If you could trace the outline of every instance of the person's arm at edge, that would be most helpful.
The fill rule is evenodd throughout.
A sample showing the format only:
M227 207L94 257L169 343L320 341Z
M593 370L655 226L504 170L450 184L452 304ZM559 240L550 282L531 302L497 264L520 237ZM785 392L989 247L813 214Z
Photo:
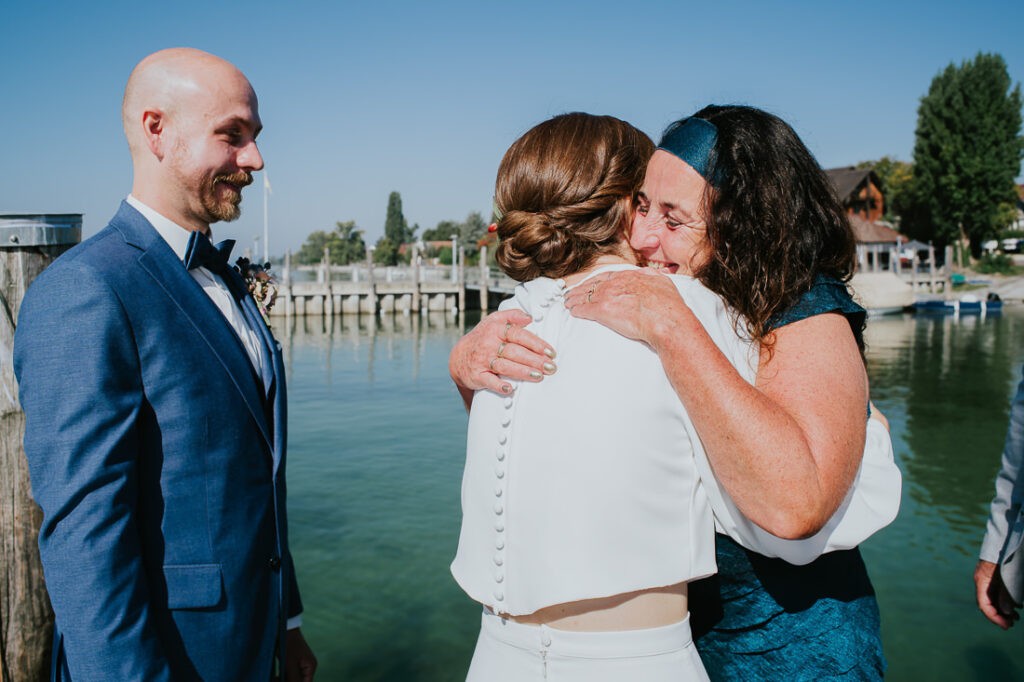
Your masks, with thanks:
M1001 467L995 479L995 494L990 506L990 513L974 576L977 604L986 618L1006 630L1018 617L1013 601L999 575L998 568L1009 533L1011 525L1020 511L1021 500L1024 483L1021 479L1021 465L1024 458L1024 379L1022 379L1011 402L1008 426L1001 459Z
M285 666L285 682L312 682L316 670L318 666L318 662L313 652L306 641L299 627L288 628L287 637L287 660Z
M998 564L982 559L977 562L973 577L976 588L976 600L979 609L988 620L1005 630L1010 628L1019 618L1018 607L1014 602L1001 578Z

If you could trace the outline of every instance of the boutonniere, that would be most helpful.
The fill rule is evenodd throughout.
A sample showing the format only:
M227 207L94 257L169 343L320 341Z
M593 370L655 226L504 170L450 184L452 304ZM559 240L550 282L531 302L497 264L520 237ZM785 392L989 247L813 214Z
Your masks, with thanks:
M245 282L252 297L265 321L269 325L269 314L276 301L278 290L276 280L270 273L271 264L268 262L263 264L255 263L244 257L237 258L235 267Z

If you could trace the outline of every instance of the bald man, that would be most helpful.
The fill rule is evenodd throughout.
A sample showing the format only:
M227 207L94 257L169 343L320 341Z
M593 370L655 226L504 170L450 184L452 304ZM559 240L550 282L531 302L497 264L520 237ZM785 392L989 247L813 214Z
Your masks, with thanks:
M229 62L195 49L170 49L148 56L133 69L124 94L123 121L135 172L131 192L107 227L55 261L31 286L21 308L15 340L15 366L27 422L25 442L34 496L44 515L39 541L48 589L56 617L53 665L56 680L270 680L278 669L289 680L311 680L317 663L299 631L301 606L288 544L285 496L285 379L280 349L222 249L209 244L210 224L239 217L242 189L264 165L255 140L261 128L256 95L245 76Z

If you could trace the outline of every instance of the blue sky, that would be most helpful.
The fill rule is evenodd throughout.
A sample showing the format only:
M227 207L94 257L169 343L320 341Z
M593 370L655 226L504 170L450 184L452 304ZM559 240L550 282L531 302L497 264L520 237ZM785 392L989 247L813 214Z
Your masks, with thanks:
M208 50L235 63L247 74L258 94L265 129L260 141L273 191L270 201L271 254L297 248L311 230L331 230L336 220L355 220L372 243L381 234L389 191L401 191L406 219L424 229L475 210L489 213L496 167L505 149L527 128L557 113L579 110L622 117L656 138L666 124L708 103L744 103L767 108L790 122L826 168L887 155L911 159L918 102L939 70L985 51L1003 55L1014 83L1024 80L1024 1L926 2L734 1L524 2L280 2L216 3L32 2L4 0L0 7L0 211L83 213L86 237L102 228L130 188L132 168L120 127L119 108L125 80L137 60L160 48L184 45ZM246 190L242 219L216 229L249 245L263 227L260 181Z

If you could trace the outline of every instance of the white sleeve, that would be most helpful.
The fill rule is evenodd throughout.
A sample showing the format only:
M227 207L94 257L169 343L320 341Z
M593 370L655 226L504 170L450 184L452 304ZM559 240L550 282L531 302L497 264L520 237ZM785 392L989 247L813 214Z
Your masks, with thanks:
M893 521L898 511L901 498L902 476L894 461L891 437L887 429L877 420L867 418L865 450L861 464L851 489L834 515L819 532L808 538L797 540L786 540L770 534L745 517L716 479L702 443L692 424L688 422L697 465L716 519L716 528L746 548L768 557L776 557L797 565L807 564L826 552L853 548ZM753 383L756 377L757 357L751 341L741 338L721 299L695 281L685 279L676 282L681 294L719 348L748 382Z
M892 522L897 514L901 498L902 476L893 459L890 435L880 422L871 418L867 424L867 435L864 456L853 484L842 504L822 529L811 537L798 540L782 539L767 532L742 515L726 492L720 488L712 473L702 446L698 458L698 464L716 519L716 528L746 548L768 557L776 557L797 565L807 564L827 552L853 548Z

